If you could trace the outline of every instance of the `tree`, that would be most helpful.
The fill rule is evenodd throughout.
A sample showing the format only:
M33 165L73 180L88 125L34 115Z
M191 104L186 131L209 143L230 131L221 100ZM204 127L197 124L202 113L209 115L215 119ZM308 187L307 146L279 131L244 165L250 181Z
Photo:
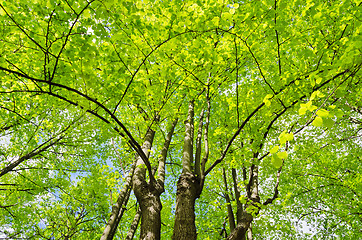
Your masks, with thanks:
M317 236L360 236L361 217L359 140L361 119L360 94L360 21L357 1L332 2L328 1L256 1L238 2L212 1L187 2L181 1L50 1L8 1L0 4L1 34L0 67L1 77L2 145L1 185L5 194L0 205L4 217L2 230L5 237L23 237L41 239L131 239L135 234L142 239L207 239L248 239L265 234L286 237L301 236L305 233L293 229L293 220L281 227L285 219L299 218L307 223L318 221ZM350 201L344 202L329 194L344 191ZM276 226L268 226L268 219L277 222ZM311 216L318 212L324 213L318 218ZM270 233L274 227L282 231ZM347 224L348 232L341 229ZM294 211L296 204L301 210Z

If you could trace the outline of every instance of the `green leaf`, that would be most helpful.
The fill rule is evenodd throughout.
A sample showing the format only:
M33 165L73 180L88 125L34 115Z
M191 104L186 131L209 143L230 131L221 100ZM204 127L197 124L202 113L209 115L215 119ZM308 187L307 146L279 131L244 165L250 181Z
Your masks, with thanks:
M284 161L280 158L278 157L274 157L273 155L271 162L272 164L275 168L280 168L282 166L283 162Z
M275 153L279 150L279 146L275 146L270 150L270 154L274 154Z
M287 141L291 141L295 138L294 137L293 133L287 133L286 135L286 139Z
M316 114L321 117L328 117L329 115L329 111L324 109L321 109L317 111Z
M288 133L285 131L284 131L280 134L279 139L281 144L285 144L287 140L288 141L292 141L294 138L294 137L293 133Z
M304 115L306 113L307 109L306 107L301 107L298 112L299 112L299 115Z
M332 119L328 118L327 118L323 120L323 125L327 127L327 128L331 128L334 124L335 123Z
M286 152L281 152L277 153L277 156L281 159L286 159L288 155L288 153Z
M323 125L323 119L320 117L318 116L313 120L312 125L318 127L319 127Z

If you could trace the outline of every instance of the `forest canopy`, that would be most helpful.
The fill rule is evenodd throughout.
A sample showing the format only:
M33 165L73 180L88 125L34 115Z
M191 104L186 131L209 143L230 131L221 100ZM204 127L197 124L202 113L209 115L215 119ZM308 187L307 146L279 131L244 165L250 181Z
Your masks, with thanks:
M176 239L362 239L362 98L361 79L362 13L360 0L261 0L238 1L216 0L183 1L59 0L7 0L0 3L0 213L0 239Z

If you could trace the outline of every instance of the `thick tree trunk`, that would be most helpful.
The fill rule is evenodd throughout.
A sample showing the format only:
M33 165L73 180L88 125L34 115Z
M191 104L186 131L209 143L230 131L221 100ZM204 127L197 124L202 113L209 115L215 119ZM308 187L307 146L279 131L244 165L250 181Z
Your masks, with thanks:
M205 155L201 162L201 143L202 135L201 137L202 130L203 112L200 116L199 123L198 136L196 142L196 160L194 163L193 150L194 128L194 101L189 101L189 106L187 119L185 122L185 133L183 149L182 168L182 172L177 183L176 206L174 230L172 238L174 240L193 240L197 239L197 232L195 222L195 201L200 195L202 191L204 177L205 167L208 157L208 127L210 111L210 102L208 97L208 106L206 118L204 142L205 140ZM190 167L193 165L195 166L194 168Z
M246 240L246 233L250 225L253 220L253 218L251 214L246 212L247 211L243 211L242 215L241 220L237 225L235 229L231 233L227 239L230 240Z
M188 116L185 122L185 133L183 149L182 168L182 172L180 176L177 184L176 203L175 222L173 235L172 239L177 240L194 240L197 236L195 222L195 214L194 210L195 200L199 197L200 191L200 178L192 171L194 170L191 166L193 163L193 157L194 113L194 102L190 100L189 105Z
M161 151L161 156L159 160L158 172L159 178L157 181L146 182L146 168L142 166L143 161L139 157L133 180L133 189L139 203L141 211L141 230L140 239L155 240L160 239L161 223L161 212L162 206L160 198L161 193L164 191L165 166L165 162L167 155L167 153L175 127L177 123L177 118L173 123L169 132L166 137L164 145ZM150 129L146 135L143 150L148 158L155 132Z
M140 205L141 213L141 232L140 239L160 239L160 232L161 220L160 218L161 204L158 191L152 186L155 183L148 183L146 180L146 169L144 166L143 161L139 156L137 159L137 166L133 178L133 189L138 201ZM155 133L151 128L146 134L142 149L147 157L149 156L149 151L151 148Z
M162 205L160 199L160 193L159 191L148 186L148 185L145 181L144 183L135 187L134 189L137 198L140 204L141 214L141 230L140 239L155 240L160 239L161 221L161 213Z
M187 172L183 172L180 177L177 184L176 209L174 230L172 240L193 240L197 238L197 235L195 221L195 200L199 197L200 189L200 182L198 178L194 174Z

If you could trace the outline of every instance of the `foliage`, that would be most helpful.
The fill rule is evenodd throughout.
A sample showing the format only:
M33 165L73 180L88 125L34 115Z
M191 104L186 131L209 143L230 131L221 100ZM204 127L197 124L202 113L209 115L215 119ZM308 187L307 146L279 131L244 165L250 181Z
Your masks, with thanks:
M182 148L189 101L195 101L195 143L201 112L206 112L209 99L211 103L208 139L209 155L204 189L195 207L198 238L218 239L230 234L228 203L235 213L239 199L253 216L252 230L256 239L356 239L361 237L361 218L362 214L361 131L362 116L361 93L361 4L359 0L327 1L276 1L116 1L31 0L0 2L0 188L0 235L8 238L23 237L31 239L99 239L137 154L143 159L149 176L156 170L167 129L176 118L182 119L176 127L166 162L165 192L162 196L162 239L172 238L177 180L182 169ZM124 239L138 207L137 199L131 194L116 235L118 239ZM157 131L148 159L142 151L141 145L148 128ZM257 185L259 202L247 195L254 166L259 169ZM237 173L237 187L243 197L237 199L232 174L233 168ZM225 189L222 173L224 167L229 188ZM304 230L307 224L313 231ZM206 143L202 140L202 150Z

